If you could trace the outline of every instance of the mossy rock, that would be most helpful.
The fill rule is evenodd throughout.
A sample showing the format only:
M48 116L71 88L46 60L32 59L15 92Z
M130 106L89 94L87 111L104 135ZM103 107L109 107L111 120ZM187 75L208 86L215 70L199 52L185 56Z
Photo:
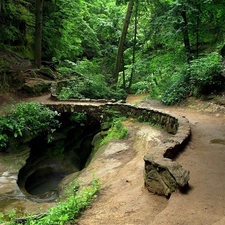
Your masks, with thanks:
M25 93L33 96L37 96L43 93L49 92L50 91L51 83L52 83L51 81L47 81L39 78L29 78L31 79L27 79L21 89L21 91Z
M56 78L56 77L53 71L49 68L45 67L41 67L39 71L41 74L53 80L57 79Z

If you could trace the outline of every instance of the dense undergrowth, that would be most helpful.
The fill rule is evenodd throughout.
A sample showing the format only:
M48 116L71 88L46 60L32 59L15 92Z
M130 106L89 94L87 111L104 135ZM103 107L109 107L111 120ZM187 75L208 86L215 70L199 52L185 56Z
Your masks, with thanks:
M10 137L14 138L20 142L25 139L29 140L29 139L41 134L50 134L54 132L60 125L60 124L56 117L59 116L58 112L51 111L49 108L42 104L35 102L28 102L30 103L21 102L21 103L6 105L1 109L0 114L1 112L0 121L0 150L4 150L8 146Z
M85 59L82 61L80 61L75 64L71 62L68 62L65 67L59 67L59 70L67 76L69 72L75 75L70 76L70 80L66 86L62 87L58 97L62 100L73 99L82 99L86 98L95 99L125 99L127 96L126 92L122 88L110 86L107 81L107 77L102 74L99 64L95 60L91 61Z
M88 0L84 1L73 1L69 2L65 0L53 1L46 0L43 5L42 14L42 37L40 36L42 43L42 66L48 65L53 66L58 78L71 80L67 86L62 89L60 95L60 99L79 98L89 98L124 99L128 93L149 93L150 98L162 100L163 104L170 105L177 104L190 96L198 97L204 95L218 94L223 93L225 84L224 69L225 46L224 41L225 34L224 29L225 11L222 0L214 1L209 0L193 1L188 0L182 1L145 1L97 0L93 3ZM35 33L35 12L38 6L27 0L18 0L14 1L2 0L0 4L1 15L0 20L0 50L13 52L25 59L29 59L33 67L35 67L34 58ZM10 54L7 60L0 58L0 84L1 90L10 90L9 83L15 83L15 76L22 76L25 80L27 68L23 68L20 59L13 63ZM115 65L118 60L119 50L122 51L118 72L115 76ZM117 46L125 39L121 49ZM133 3L132 7L128 10L129 3ZM130 13L128 20L125 15ZM34 79L36 73L31 73ZM13 65L17 66L16 71ZM127 30L122 29L127 26ZM9 76L13 73L14 77Z

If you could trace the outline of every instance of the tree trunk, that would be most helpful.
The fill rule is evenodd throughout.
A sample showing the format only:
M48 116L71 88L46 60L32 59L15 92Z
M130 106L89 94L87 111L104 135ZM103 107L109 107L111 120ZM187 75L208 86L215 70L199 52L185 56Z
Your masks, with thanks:
M192 60L191 50L189 36L188 25L186 11L185 9L181 11L181 15L183 19L183 25L184 23L183 32L184 44L187 56L187 60L189 66L190 65L190 61Z
M45 0L36 0L36 4L35 21L35 42L34 57L34 61L37 67L39 68L41 67L41 63L42 47L42 19L43 1Z
M123 69L123 76L122 74L123 82L123 88L125 91L126 87L126 81L125 72ZM122 53L122 67L124 67L124 56Z
M199 2L195 1L197 2L195 2L197 7L196 24L196 58L200 57L199 56L199 38L200 22L200 11L201 13L200 9L200 5Z
M130 91L133 79L133 76L135 72L135 63L136 59L135 58L136 49L137 37L137 29L138 19L137 21L138 17L138 2L136 2L135 7L135 14L134 29L134 38L133 45L132 60L132 66L130 78L129 80L128 91Z
M134 3L133 1L129 1L127 11L124 23L122 32L119 43L117 55L116 60L114 71L113 77L114 79L114 83L117 84L118 80L118 75L121 68L122 57L123 55L124 45L126 38L127 32L129 25L132 12Z

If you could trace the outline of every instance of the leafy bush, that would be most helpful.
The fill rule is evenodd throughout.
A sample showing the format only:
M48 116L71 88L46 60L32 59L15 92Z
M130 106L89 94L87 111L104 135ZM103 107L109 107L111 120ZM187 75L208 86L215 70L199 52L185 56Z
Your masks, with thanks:
M71 116L70 118L72 122L73 121L77 122L82 123L86 121L87 121L87 115L83 113L75 112L74 111L71 115Z
M85 113L73 112L70 117L70 120L74 122L76 122L80 124L80 126L85 126L86 122L87 124L88 119L86 114Z
M222 70L221 61L221 56L217 53L213 52L201 58L192 60L189 68L186 69L186 71L181 71L180 75L175 80L171 79L170 80L172 83L166 90L161 100L164 104L169 105L173 105L179 103L184 100L187 96L191 94L197 96L203 94L210 94L221 90L225 83L225 78L221 74ZM171 78L176 77L175 75Z
M8 140L8 136L5 134L0 134L0 148L5 147L7 147Z
M151 87L151 82L144 80L145 81L140 81L134 84L133 84L131 88L136 91L137 96L139 94L148 93Z
M174 83L167 89L162 97L162 102L166 105L173 105L177 104L181 102L185 99L187 98L187 97L190 92L190 88L184 80L179 80Z
M105 82L96 82L96 80L92 78L88 79L87 79L84 77L75 77L69 81L67 86L62 88L59 95L59 98L63 100L70 99L74 99L91 98L95 99L94 98L98 99L99 98L104 98L107 94L106 95L107 91L106 92L107 87L102 84Z
M72 69L75 73L75 75L70 81L66 87L63 87L59 95L59 98L65 100L65 99L76 98L80 99L81 98L104 98L104 96L108 94L108 89L103 75L100 74L100 69L96 61L91 62L85 59L82 61L80 61L76 63L71 62L67 60L67 65L71 67L70 73L72 73Z
M203 57L198 59L192 60L189 70L190 78L190 84L192 88L194 96L200 94L204 93L209 94L219 89L223 86L225 78L221 75L222 67L221 63L222 59L222 58L218 53L214 52Z
M54 118L59 115L57 112L52 111L47 107L39 103L35 102L31 102L27 103L22 102L11 106L11 108L3 108L1 114L8 112L5 116L0 117L0 147L6 147L8 143L8 137L13 136L14 138L25 137L32 137L45 132L49 133L53 133L60 125L59 121Z
M60 61L59 64L59 66L57 66L57 69L64 77L71 76L71 73L72 75L75 70L76 65L77 64L69 60L63 60L65 61ZM53 58L53 61L57 61L57 59L55 58Z
M138 62L136 66L136 73L139 75L134 79L134 83L131 88L136 91L136 94L143 93L150 93L151 99L157 99L157 100L161 99L165 91L175 82L180 79L183 72L181 71L184 66L184 61L181 54L175 54L171 52L161 50L163 51L157 51L157 54L152 54L151 56L147 55Z
M62 225L68 223L69 221L73 221L79 217L82 211L90 205L93 200L97 197L96 192L100 189L100 185L97 179L93 179L89 186L80 187L80 184L76 180L71 183L66 191L66 201L59 201L55 207L49 208L45 214L37 216L29 216L23 219L22 224L29 225L57 225L61 224ZM15 222L15 213L10 212L6 215L0 213L0 222L7 222L3 224L10 224L12 225L19 224ZM6 219L3 218L8 218L8 222Z
M110 88L108 84L106 83L105 78L101 73L99 66L96 61L89 61L85 59L85 60L75 63L77 64L71 63L73 67L74 71L76 75L68 82L67 86L63 87L60 92L59 97L59 98L63 100L72 99L80 99L84 98L101 99L113 99L111 98L119 99L123 99L126 97L126 93L120 89L116 90L116 91Z

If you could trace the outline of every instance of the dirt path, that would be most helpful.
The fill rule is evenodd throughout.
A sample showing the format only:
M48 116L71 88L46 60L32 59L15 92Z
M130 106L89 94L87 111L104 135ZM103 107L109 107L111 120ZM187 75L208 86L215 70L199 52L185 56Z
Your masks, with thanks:
M225 114L211 114L187 110L172 108L168 108L169 111L178 113L187 117L190 122L192 131L192 139L184 151L177 160L186 169L190 170L190 182L189 182L191 189L187 194L182 194L178 192L174 193L169 200L166 208L159 213L150 224L152 225L167 224L175 224L190 225L197 224L208 225L215 224L220 225L225 224L225 142Z
M154 145L161 139L163 134L156 130L142 126L138 127L130 122L129 127L133 130L139 131L135 135L130 137L140 139L138 135L142 138L142 142L139 142L138 146L131 147L127 142L121 142L115 143L117 151L112 150L109 145L105 153L96 160L95 164L86 171L84 175L95 173L100 176L103 182L103 187L100 192L99 196L90 209L84 212L78 223L80 225L225 225L225 219L225 117L224 108L220 107L215 110L214 105L202 106L202 104L194 109L171 107L167 107L166 110L175 113L186 116L190 122L192 131L192 138L185 150L176 160L186 169L190 170L190 191L184 195L178 191L174 192L169 200L159 196L153 195L147 192L143 186L143 164L144 146L147 142L149 148ZM146 107L165 108L155 101L147 101L141 104ZM44 103L47 96L35 99ZM138 98L129 98L128 101L132 103L136 102Z
M133 158L130 162L132 166L126 165L126 171L130 171L130 176L136 177L129 184L129 188L125 188L125 183L118 182L118 180L125 180L128 175L120 172L123 170L118 168L118 175L114 184L114 189L112 194L108 188L104 189L100 196L93 205L91 209L86 211L80 219L78 225L102 225L106 224L115 225L202 225L225 225L225 128L225 119L224 108L216 110L224 113L215 113L214 105L207 106L205 109L201 102L201 110L172 107L167 107L166 110L177 114L186 116L190 122L192 130L192 138L190 142L183 153L178 157L177 161L186 169L190 170L190 192L183 194L176 190L168 201L164 198L147 193L143 186L143 180L140 168L143 168L143 157ZM158 101L150 101L141 104L142 106L166 109ZM134 103L136 99L129 99L130 102ZM135 167L139 163L139 168Z

